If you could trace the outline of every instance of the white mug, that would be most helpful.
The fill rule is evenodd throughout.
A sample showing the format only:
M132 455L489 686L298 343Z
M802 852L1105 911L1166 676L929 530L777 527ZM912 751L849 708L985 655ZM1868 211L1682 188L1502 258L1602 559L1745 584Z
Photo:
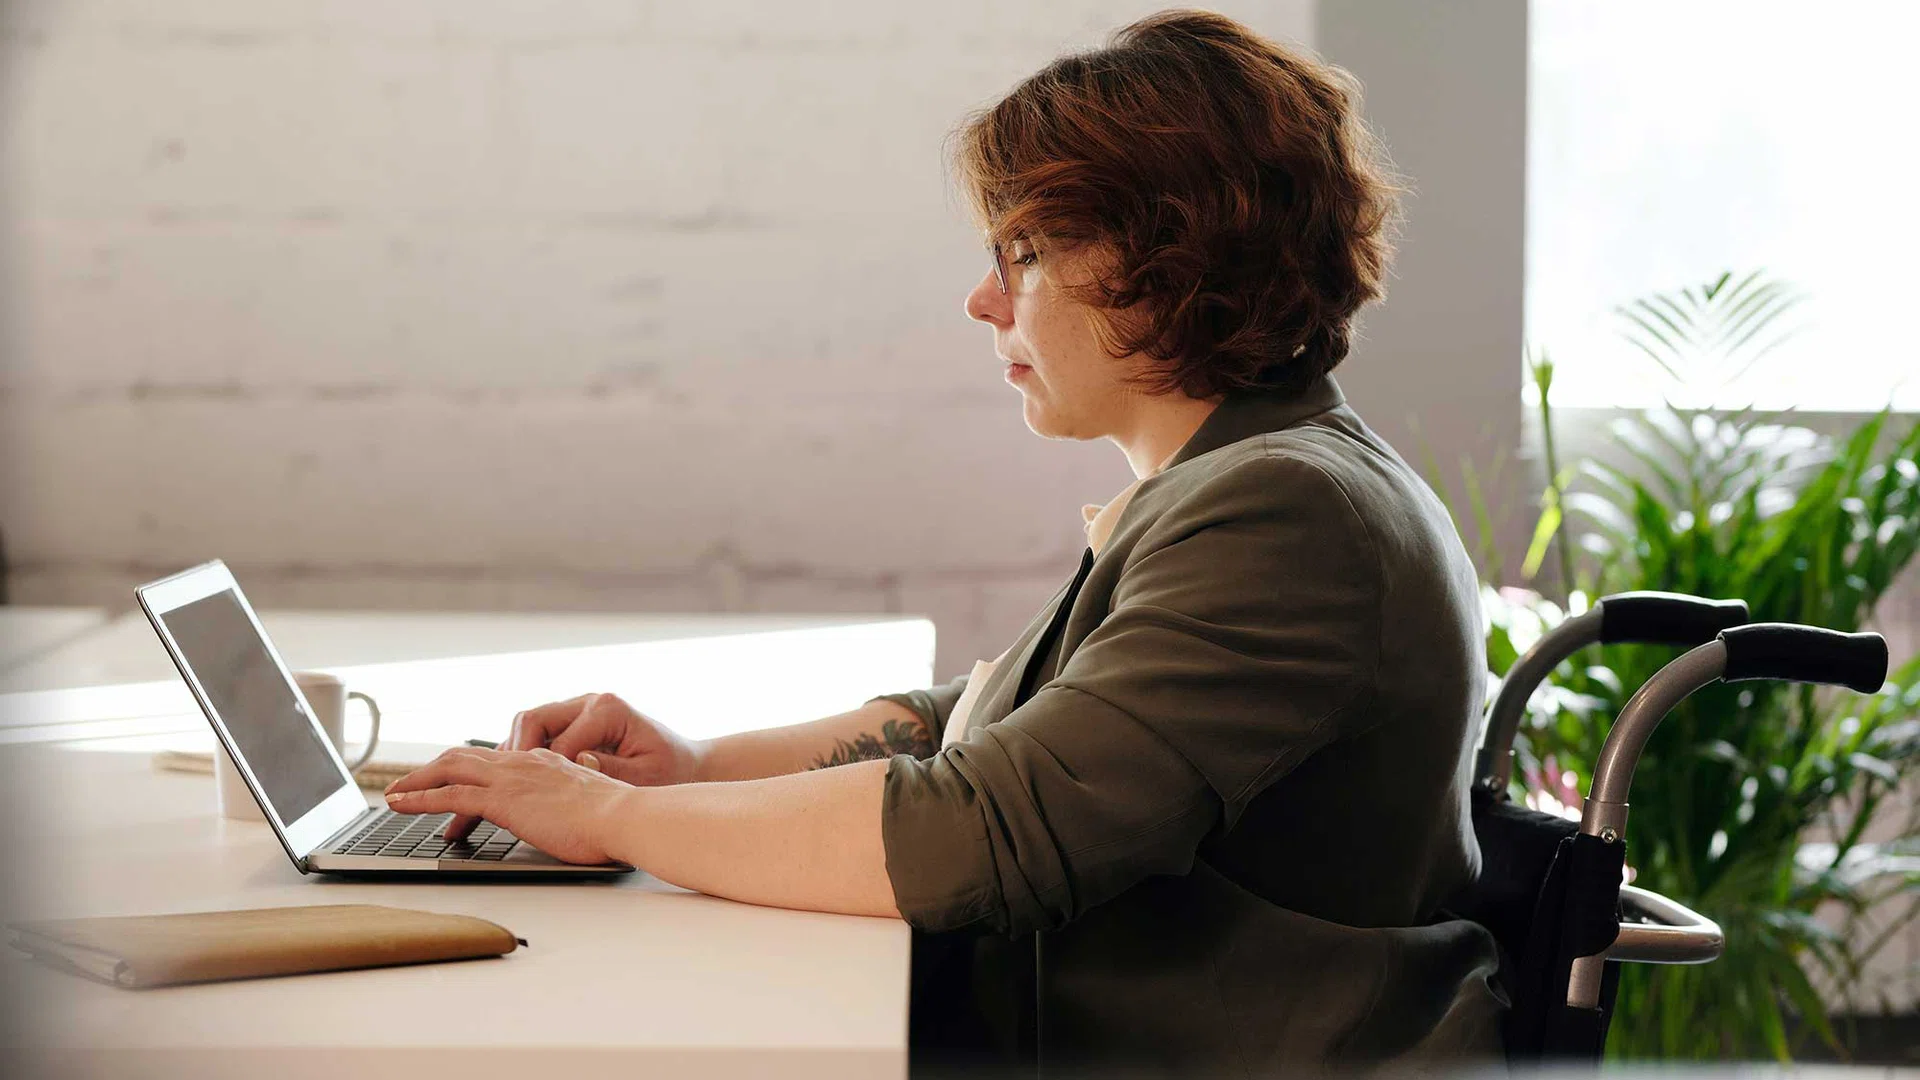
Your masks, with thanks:
M336 749L346 758L345 733L345 706L348 699L358 699L366 706L371 723L366 745L359 755L348 760L349 771L355 771L370 762L378 743L381 713L374 699L364 693L348 690L339 678L324 672L304 671L294 673L294 679L312 714ZM216 747L214 756L218 809L223 817L239 820L264 820L262 813L243 779L223 748Z

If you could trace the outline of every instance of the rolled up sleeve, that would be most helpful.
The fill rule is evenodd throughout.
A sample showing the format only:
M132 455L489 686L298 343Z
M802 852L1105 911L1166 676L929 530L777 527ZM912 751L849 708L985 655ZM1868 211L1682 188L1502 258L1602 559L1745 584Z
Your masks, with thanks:
M968 676L962 675L939 687L878 695L867 702L886 700L903 706L914 712L926 725L932 736L933 742L937 744L952 712L967 686Z
M1309 462L1269 455L1227 469L1162 514L1128 553L1106 616L1077 646L1061 672L1012 713L923 760L896 755L886 775L881 812L887 866L902 917L921 930L985 928L1011 936L1059 927L1151 875L1185 874L1210 831L1231 828L1253 797L1342 730L1348 718L1363 712L1377 668L1382 583L1368 531L1335 481Z

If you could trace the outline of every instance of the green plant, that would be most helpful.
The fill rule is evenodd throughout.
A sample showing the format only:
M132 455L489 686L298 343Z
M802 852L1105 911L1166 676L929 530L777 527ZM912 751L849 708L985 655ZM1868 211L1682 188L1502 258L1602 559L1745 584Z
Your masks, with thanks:
M1848 1040L1828 1022L1829 1000L1851 1015L1863 1004L1862 965L1920 910L1920 821L1897 812L1896 790L1920 777L1920 656L1899 665L1879 694L1861 695L1766 682L1711 686L1687 699L1655 732L1638 767L1626 837L1635 882L1678 899L1722 922L1729 943L1722 959L1697 968L1625 964L1608 1048L1611 1057L1792 1057L1794 1018L1840 1053ZM1851 631L1861 628L1920 544L1920 426L1881 413L1837 441L1752 409L1724 412L1673 404L1617 421L1610 432L1621 459L1560 468L1548 399L1553 367L1544 355L1530 359L1552 469L1523 571L1532 578L1551 566L1564 604L1525 590L1487 590L1489 663L1498 677L1541 631L1603 594L1636 588L1747 600L1755 620L1800 622ZM1676 654L1668 648L1617 646L1565 662L1533 699L1518 747L1517 786L1577 807L1608 726L1631 692ZM1702 365L1729 379L1763 352L1795 298L1785 287L1752 274L1640 300L1620 309L1631 341L1677 378Z

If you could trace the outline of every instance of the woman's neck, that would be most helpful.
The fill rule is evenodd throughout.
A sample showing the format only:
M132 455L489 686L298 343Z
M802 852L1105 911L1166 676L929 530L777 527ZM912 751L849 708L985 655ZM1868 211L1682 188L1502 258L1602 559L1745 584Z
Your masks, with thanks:
M1108 436L1124 453L1135 476L1140 479L1152 475L1188 441L1223 399L1221 395L1199 400L1175 393L1143 399L1133 413L1125 431L1117 431Z

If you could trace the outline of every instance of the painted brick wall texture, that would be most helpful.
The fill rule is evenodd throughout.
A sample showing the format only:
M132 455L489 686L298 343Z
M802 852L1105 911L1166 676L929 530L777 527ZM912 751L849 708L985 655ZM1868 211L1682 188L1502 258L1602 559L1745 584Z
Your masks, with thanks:
M1026 431L983 329L960 312L985 259L945 171L942 140L956 122L1064 49L1087 45L1157 5L1143 2L785 3L219 0L101 3L25 0L0 14L0 512L18 601L127 603L130 584L214 555L228 559L263 606L915 612L937 620L942 677L998 652L1070 572L1082 545L1078 505L1110 496L1130 475L1110 445L1044 442ZM1266 33L1309 39L1312 0L1223 5Z

